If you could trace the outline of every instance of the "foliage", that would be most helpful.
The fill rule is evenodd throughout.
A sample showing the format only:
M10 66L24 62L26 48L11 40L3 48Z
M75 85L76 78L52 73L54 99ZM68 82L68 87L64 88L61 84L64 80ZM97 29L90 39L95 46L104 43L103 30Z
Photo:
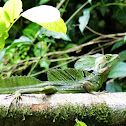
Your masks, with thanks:
M33 7L33 8L27 10L20 15L20 14L22 11L22 1L20 0L8 0L4 5L3 7L0 7L0 27L0 39L1 41L0 52L3 48L5 43L5 39L7 39L9 30L19 17L22 16L32 21L37 23L46 28L52 31L64 33L66 33L67 28L62 18L60 18L60 12L55 8L51 6L46 5L42 5L37 7ZM40 12L42 12L40 17L39 11ZM32 17L31 15L32 13Z
M77 119L76 120L76 124L73 126L87 126L84 122L80 121Z
M34 76L42 80L46 80L46 76L45 72L50 69L59 67L63 69L65 68L72 67L76 60L83 56L88 54L103 53L116 53L120 55L120 59L118 63L113 67L108 77L109 81L107 83L106 90L112 92L122 91L126 91L126 83L125 79L126 75L126 70L125 72L126 65L125 60L126 62L126 35L125 31L126 27L126 2L121 0L116 0L112 1L104 0L97 1L95 0L91 2L90 0L86 1L82 1L66 0L65 1L59 0L42 0L38 1L32 0L30 5L28 0L22 0L23 4L23 8L24 12L39 5L47 4L58 8L61 16L64 19L67 26L67 34L63 34L66 30L64 26L65 30L61 27L62 23L59 24L59 30L63 30L63 33L57 33L46 29L38 24L29 21L21 17L20 16L22 4L21 3L16 14L14 10L8 10L7 3L4 3L8 0L4 0L0 2L3 7L0 7L0 24L0 49L4 48L0 53L0 77L3 78L9 77L13 75L23 75ZM10 16L9 12L14 14L16 16ZM36 15L41 15L40 10ZM52 23L57 26L57 21ZM47 28L45 23L41 24ZM16 0L16 1L20 3L20 0ZM8 30L10 35L8 38ZM10 30L10 24L12 25ZM53 25L49 25L50 28ZM54 30L55 32L56 26ZM12 0L9 1L12 2Z

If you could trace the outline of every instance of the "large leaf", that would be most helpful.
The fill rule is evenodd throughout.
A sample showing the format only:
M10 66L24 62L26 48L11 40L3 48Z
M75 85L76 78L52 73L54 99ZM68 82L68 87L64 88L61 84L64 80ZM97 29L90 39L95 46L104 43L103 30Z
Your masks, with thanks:
M126 76L126 63L122 62L117 62L112 68L108 76L109 78L113 78L124 77Z
M51 31L63 33L66 33L67 30L66 25L63 20L64 19L60 18L60 14L59 10L51 6L47 5L41 5L41 6L30 8L32 9L29 9L21 14L24 17L36 23L37 23L42 26Z
M56 21L48 23L39 23L40 25L51 31L62 33L66 34L67 30L66 24L64 22L62 18L60 18L59 21Z
M20 0L8 0L3 7L5 11L9 14L11 23L15 20L14 19L18 18L20 14L22 11L22 1Z
M109 92L122 92L122 90L120 86L117 81L113 81L115 82L111 82L106 85L106 91Z
M47 5L42 5L40 6L34 7L23 12L21 15L26 18L33 22L38 23L47 23L57 21L59 21L60 15L60 14L59 10L54 7Z

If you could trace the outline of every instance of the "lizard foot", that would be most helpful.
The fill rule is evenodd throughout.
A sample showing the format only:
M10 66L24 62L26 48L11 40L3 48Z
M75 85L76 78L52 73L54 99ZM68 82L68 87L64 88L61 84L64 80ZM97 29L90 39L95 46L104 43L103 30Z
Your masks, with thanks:
M94 91L90 92L91 94L98 95L103 94L108 92L104 90L105 91L100 91L102 92L98 91L98 92Z
M16 109L18 106L18 101L22 99L21 96L21 94L17 91L13 94L11 94L5 97L7 98L4 99L9 99L11 96L12 99L8 107L8 109L7 116L12 106L14 101L16 101Z

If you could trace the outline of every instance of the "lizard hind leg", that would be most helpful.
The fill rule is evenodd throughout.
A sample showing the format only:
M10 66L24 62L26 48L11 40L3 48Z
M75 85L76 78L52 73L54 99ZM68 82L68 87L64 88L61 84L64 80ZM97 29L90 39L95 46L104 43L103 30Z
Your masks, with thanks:
M93 87L93 84L92 83L88 81L84 81L83 83L83 87L88 93L92 93L93 91L94 90L90 87Z

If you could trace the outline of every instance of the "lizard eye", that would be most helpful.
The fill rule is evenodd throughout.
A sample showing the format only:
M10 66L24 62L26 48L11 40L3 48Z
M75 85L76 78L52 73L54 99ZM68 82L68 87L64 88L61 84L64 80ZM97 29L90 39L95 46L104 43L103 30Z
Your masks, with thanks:
M105 59L108 60L109 60L109 56L105 56Z

